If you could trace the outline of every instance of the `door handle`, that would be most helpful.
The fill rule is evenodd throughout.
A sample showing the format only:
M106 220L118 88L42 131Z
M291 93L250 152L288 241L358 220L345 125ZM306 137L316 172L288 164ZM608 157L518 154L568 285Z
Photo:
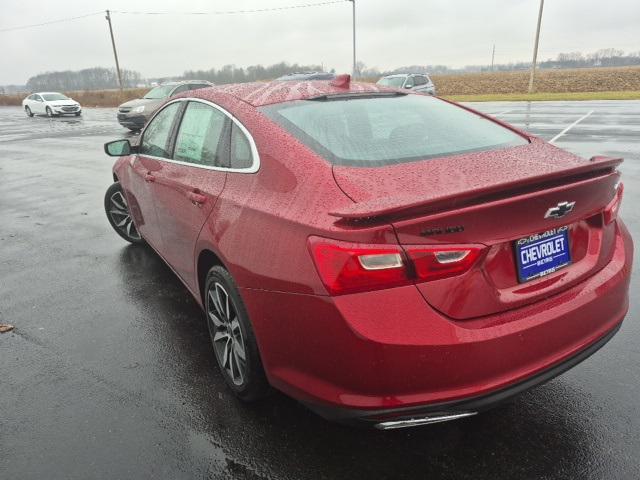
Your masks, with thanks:
M146 174L145 172L144 178L146 182L154 182L156 178L154 175L149 172L147 172Z
M193 205L199 206L206 202L207 198L206 196L202 194L197 191L189 191L187 195L188 197L191 201Z

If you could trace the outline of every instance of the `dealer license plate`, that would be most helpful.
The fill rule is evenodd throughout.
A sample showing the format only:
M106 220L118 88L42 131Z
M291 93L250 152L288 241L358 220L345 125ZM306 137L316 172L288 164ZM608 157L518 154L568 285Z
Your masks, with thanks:
M516 259L519 281L525 282L548 275L570 264L571 262L569 243L569 231L567 226L564 226L517 240L515 243L516 255Z

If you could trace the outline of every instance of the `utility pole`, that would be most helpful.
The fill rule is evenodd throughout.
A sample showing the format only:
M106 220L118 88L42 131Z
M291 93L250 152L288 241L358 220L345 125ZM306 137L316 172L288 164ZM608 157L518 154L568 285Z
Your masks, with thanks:
M537 58L539 39L541 23L542 16L544 3L544 0L540 0L539 14L538 17L536 32L532 63L528 91L529 93L533 93L534 89L534 80Z
M106 15L105 17L108 22L112 46L115 59L117 73L119 85L121 92L123 90L123 86L121 74L115 42L111 22L110 11L106 9Z
M356 68L356 9L355 0L349 0L352 4L352 17L353 23L352 27L353 41L353 58L352 73L352 77L355 79L357 71Z
M492 54L491 61L491 71L495 70L494 69L495 50L495 44L493 44Z

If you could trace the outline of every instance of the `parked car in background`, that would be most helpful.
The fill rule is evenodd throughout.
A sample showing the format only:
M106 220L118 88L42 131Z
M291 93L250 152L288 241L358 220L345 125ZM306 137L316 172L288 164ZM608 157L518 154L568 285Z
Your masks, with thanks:
M80 116L82 111L81 105L76 101L69 97L61 93L55 92L38 92L30 95L21 102L27 116L32 117L37 114L46 115L50 117L61 115L71 115Z
M331 80L335 78L335 74L326 72L295 72L280 77L275 80L278 81L296 81L319 80Z
M431 95L436 95L436 89L434 84L428 74L396 74L383 77L376 84L397 88L409 89L417 93L423 93Z
M206 313L212 346L223 377L233 392L243 400L255 400L267 393L270 385L294 397L325 417L343 421L360 421L387 430L472 416L571 368L603 346L618 330L628 309L633 247L629 233L618 215L623 193L619 159L600 157L585 160L543 140L487 116L437 98L365 83L351 83L347 74L332 81L303 84L253 83L200 90L165 103L145 127L136 146L125 139L106 143L105 153L117 157L104 201L106 214L116 233L131 243L149 243L176 273Z
M121 125L133 131L140 131L148 120L162 103L168 98L184 92L213 86L213 83L207 81L193 80L183 81L169 82L158 86L149 91L143 98L131 100L122 104L118 108L117 119Z

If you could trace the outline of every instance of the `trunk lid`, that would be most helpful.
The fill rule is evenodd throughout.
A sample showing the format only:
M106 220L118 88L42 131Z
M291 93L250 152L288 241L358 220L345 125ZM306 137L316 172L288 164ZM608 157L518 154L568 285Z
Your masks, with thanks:
M602 212L614 197L620 174L614 169L622 160L597 157L587 161L535 138L529 145L491 152L482 152L379 168L359 168L334 166L334 175L338 184L355 203L332 214L346 222L383 221L392 223L401 246L481 244L487 247L472 269L458 276L417 284L419 290L430 305L449 317L462 320L488 315L526 305L571 287L604 267L613 254L614 224L605 225ZM571 261L569 265L543 277L524 282L519 281L515 243L520 239L567 226ZM564 202L575 202L573 209L560 218L544 217L548 210Z

